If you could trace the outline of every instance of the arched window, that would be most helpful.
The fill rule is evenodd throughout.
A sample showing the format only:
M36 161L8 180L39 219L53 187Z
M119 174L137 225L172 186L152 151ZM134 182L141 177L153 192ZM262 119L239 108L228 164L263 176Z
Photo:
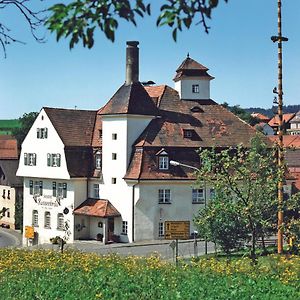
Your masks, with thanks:
M47 228L51 228L51 215L49 211L47 211L45 212L44 227Z
M64 215L62 213L58 213L57 218L57 229L60 230L64 230Z
M38 212L37 210L33 210L32 215L32 224L34 227L38 227Z

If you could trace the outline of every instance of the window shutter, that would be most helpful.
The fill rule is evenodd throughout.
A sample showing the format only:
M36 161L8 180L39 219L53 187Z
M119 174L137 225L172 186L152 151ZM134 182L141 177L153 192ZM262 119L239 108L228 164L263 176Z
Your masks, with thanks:
M36 163L36 155L37 154L33 153L33 164L35 167Z
M63 197L66 198L67 198L67 184L65 183L63 183Z
M50 166L51 164L51 157L49 153L47 155L47 166Z
M37 138L40 139L40 128L37 128Z
M30 195L33 195L33 181L31 180L29 181L30 193L29 191Z
M39 194L42 195L43 195L43 181L40 181L39 184L39 191L40 189Z
M59 154L57 154L57 167L60 167L61 161L61 155Z
M24 165L28 165L28 161L27 157L28 157L27 153L24 153Z
M56 197L57 193L56 186L56 182L54 182L52 183L53 197Z
M47 138L48 136L48 132L47 128L44 128L44 133L45 137L43 138Z

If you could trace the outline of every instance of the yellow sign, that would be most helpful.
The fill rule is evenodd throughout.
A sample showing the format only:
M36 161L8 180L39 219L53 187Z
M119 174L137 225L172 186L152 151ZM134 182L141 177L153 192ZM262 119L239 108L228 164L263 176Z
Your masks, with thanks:
M25 226L25 238L28 238L33 239L34 237L34 227L32 226Z
M179 240L189 239L190 235L190 221L165 221L165 239L181 239Z

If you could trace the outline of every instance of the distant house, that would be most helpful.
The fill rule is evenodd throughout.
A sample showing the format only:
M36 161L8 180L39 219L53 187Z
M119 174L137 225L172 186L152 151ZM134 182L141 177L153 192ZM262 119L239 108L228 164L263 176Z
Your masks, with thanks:
M290 121L294 118L295 114L296 113L289 113L287 114L283 114L283 121L282 119L283 125L283 132L286 134L291 127L291 125ZM273 128L274 132L275 136L276 135L278 134L279 126L279 117L280 116L276 115L267 123Z
M16 211L16 206L21 206L23 199L23 184L21 178L16 177L16 173L18 166L19 161L18 158L17 140L12 137L8 135L2 135L0 138L0 210L4 212L4 216L0 220L0 225L11 228L15 229L21 227L15 217Z
M254 126L257 130L262 132L266 135L274 135L274 131L273 128L267 123L261 122L255 125Z
M293 135L300 135L300 111L296 113L294 117L290 120L290 129L287 130L287 133Z
M286 178L287 183L285 189L288 189L288 193L294 193L300 191L300 135L283 135L283 145L285 149L285 160L287 165L288 171ZM269 136L269 139L273 142L278 143L279 137L277 136Z
M270 118L260 113L253 112L252 114L251 112L251 116L256 119L261 123L268 123L270 120Z

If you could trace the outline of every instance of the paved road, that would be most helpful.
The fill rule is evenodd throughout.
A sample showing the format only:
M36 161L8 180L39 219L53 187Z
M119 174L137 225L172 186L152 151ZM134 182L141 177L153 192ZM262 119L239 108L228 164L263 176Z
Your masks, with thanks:
M20 245L20 241L18 235L20 235L12 230L4 229L0 228L0 248L11 247L19 246Z
M122 255L150 256L151 254L156 253L163 259L171 260L174 258L175 252L170 245L171 241L162 240L162 241L141 242L130 244L117 244L105 245L101 243L93 241L76 241L72 244L68 244L64 247L67 249L76 249L83 252L89 252L101 254L107 254L114 253ZM178 257L189 257L194 256L195 251L193 239L188 241L179 241L178 252ZM204 255L204 241L197 241L196 255ZM59 250L57 245L45 244L32 247L33 248L39 248ZM208 242L208 253L214 252L214 244Z

